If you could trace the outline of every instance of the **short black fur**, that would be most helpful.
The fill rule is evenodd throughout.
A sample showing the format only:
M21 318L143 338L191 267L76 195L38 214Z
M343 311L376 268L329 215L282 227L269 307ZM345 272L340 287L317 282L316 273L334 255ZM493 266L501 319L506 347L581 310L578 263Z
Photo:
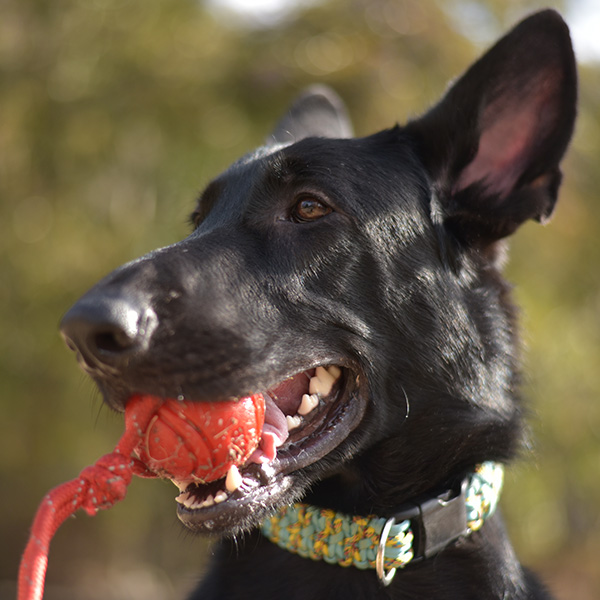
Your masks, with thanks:
M523 21L460 78L435 107L419 119L364 138L355 138L341 101L327 88L312 88L298 100L262 148L238 161L206 188L192 217L195 229L187 239L122 266L93 287L66 315L61 326L65 337L112 407L120 410L134 392L211 401L270 389L290 376L321 365L339 365L345 372L345 395L320 440L309 442L315 457L291 459L268 477L255 473L258 488L204 517L202 510L179 513L192 530L223 534L206 578L192 598L197 600L262 598L309 599L546 599L548 594L517 561L498 513L478 531L429 559L399 572L390 587L384 589L373 572L315 562L285 552L262 537L255 528L270 511L299 499L353 514L389 516L405 501L446 485L481 461L509 462L518 454L523 440L523 407L519 394L519 357L515 315L508 286L500 275L505 238L529 218L544 221L552 214L560 181L559 163L571 138L576 110L576 71L568 31L559 14L546 10ZM304 211L307 199L316 213Z

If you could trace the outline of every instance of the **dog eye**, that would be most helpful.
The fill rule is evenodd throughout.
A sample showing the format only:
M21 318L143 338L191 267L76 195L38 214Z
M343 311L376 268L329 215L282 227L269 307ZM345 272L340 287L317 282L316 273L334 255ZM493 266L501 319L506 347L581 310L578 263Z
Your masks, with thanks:
M303 196L298 200L291 213L291 220L298 223L304 223L314 221L332 212L331 208L316 198L311 196Z

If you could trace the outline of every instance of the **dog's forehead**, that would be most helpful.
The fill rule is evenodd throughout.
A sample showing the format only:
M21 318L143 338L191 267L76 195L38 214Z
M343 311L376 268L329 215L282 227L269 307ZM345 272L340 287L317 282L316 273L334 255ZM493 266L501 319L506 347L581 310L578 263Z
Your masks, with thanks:
M253 195L264 197L279 186L287 186L293 195L295 186L321 192L343 205L350 203L367 204L379 204L386 199L391 203L397 202L397 195L415 198L418 194L416 187L422 188L424 183L423 171L397 128L361 138L307 138L288 144L262 146L240 158L212 182L207 189L210 203L214 204L218 197L220 207L240 210L250 202ZM383 188L380 194L376 194L377 188Z
M266 175L273 172L281 172L283 167L290 164L290 159L312 158L313 161L319 157L314 155L326 145L337 146L338 142L345 142L349 140L335 140L323 138L306 138L298 141L283 144L266 145L259 147L245 155L235 162L221 175L220 180L229 177L241 176L254 178Z
M280 178L289 166L290 159L289 149L295 147L297 143L292 142L285 144L270 144L259 147L241 157L208 184L198 200L199 211L204 214L211 213L209 218L212 220L216 218L220 220L224 217L233 218L240 215L254 193L259 189L269 180L273 181ZM212 210L218 206L218 210Z

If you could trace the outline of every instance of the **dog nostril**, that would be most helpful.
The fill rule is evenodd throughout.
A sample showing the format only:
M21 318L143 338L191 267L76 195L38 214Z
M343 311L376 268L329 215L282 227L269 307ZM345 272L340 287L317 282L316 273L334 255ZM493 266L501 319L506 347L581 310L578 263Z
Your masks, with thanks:
M113 332L98 333L93 338L93 344L100 352L116 354L130 349L136 345L136 338L130 338L124 331L118 330Z
M133 354L145 351L157 322L156 314L149 307L137 305L129 299L90 296L83 298L70 309L62 320L60 329L68 347L77 353L81 360L90 367L106 364L117 366L120 361L127 359Z

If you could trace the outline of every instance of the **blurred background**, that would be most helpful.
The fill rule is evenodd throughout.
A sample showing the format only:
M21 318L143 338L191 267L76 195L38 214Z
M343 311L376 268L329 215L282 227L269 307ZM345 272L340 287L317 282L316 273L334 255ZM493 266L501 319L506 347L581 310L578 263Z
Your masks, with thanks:
M413 117L438 99L450 78L456 77L492 41L525 14L545 5L535 0L296 0L205 0L0 0L0 471L0 599L14 599L16 571L35 509L46 490L71 477L113 447L122 432L122 418L109 412L60 339L56 328L61 315L90 285L119 264L188 234L187 218L198 190L233 160L260 143L296 93L311 82L330 83L346 100L360 136ZM565 181L557 213L548 227L528 223L514 239L507 275L514 284L522 313L533 437L533 449L509 472L502 506L523 562L538 570L561 600L587 600L600 597L600 163L600 5L594 0L548 2L563 12L573 29L581 68L581 106L576 135L564 167ZM46 600L176 600L192 587L202 571L210 543L185 533L175 517L175 488L167 482L135 480L126 501L92 519L81 513L62 526L51 547Z

